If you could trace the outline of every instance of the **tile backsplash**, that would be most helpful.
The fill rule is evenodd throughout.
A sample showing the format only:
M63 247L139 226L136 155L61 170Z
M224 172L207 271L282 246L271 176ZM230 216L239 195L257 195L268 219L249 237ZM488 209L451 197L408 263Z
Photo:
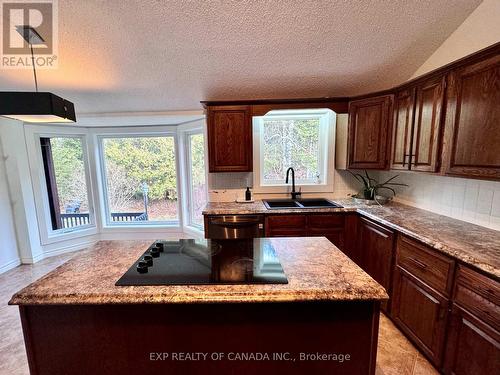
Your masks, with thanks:
M245 190L247 186L252 187L253 183L253 173L211 173L208 178L209 188L209 200L213 202L227 202L234 201L239 198L243 198ZM308 197L342 198L357 191L358 186L354 178L345 171L340 170L336 170L334 174L334 187L332 192L328 193L302 193ZM267 198L281 198L287 196L287 188L283 187L283 194L255 194L254 197L258 199Z
M396 200L400 202L440 214L494 229L500 230L500 182L467 179L451 177L438 176L413 172L374 172L381 181L396 174L400 174L399 182L406 183L409 187L398 188Z

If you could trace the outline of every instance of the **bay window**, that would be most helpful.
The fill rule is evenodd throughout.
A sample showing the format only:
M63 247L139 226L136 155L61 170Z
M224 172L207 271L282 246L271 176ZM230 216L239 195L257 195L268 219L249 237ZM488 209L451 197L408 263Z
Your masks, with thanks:
M176 140L173 135L159 136L145 135L137 136L124 136L100 137L100 152L103 187L105 200L104 205L107 225L134 225L157 224L178 225L179 221L176 145Z
M207 190L206 181L204 136L201 130L189 132L185 135L186 146L187 166L186 171L187 182L188 206L188 217L187 224L199 229L203 229L203 218L202 211L207 201Z
M56 137L39 137L43 163L50 217L52 231L82 227L90 225L93 220L89 208L88 190L84 154L83 139L76 137Z

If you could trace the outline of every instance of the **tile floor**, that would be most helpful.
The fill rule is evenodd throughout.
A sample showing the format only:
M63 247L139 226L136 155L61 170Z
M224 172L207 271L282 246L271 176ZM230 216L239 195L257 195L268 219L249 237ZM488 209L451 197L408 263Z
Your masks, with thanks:
M0 375L24 375L29 374L21 326L17 306L8 306L7 302L15 292L54 269L75 255L71 253L46 259L34 265L23 265L0 275L0 330L1 334L0 347ZM389 319L381 314L376 375L429 375L438 373L396 327L392 323Z

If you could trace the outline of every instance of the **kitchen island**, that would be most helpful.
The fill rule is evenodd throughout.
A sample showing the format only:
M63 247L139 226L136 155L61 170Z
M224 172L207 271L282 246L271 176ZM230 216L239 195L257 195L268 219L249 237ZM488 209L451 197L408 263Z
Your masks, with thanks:
M19 306L31 374L112 374L178 374L237 374L256 373L319 374L339 372L353 374L374 374L375 366L380 302L388 298L385 290L324 237L265 239L275 250L288 280L286 284L115 286L116 282L148 247L151 241L101 241L13 296L10 303Z

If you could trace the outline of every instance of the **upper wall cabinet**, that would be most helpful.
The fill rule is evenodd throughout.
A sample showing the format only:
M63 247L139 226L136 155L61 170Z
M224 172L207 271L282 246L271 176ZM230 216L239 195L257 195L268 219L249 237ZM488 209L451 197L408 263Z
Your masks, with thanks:
M209 158L209 172L252 172L252 152L253 148L252 143L252 131L251 110L249 106L209 106L207 109L207 131Z
M413 119L415 95L415 88L411 88L397 92L395 98L394 110L393 143L391 158L391 169L409 169L411 153L411 146L413 127Z
M445 132L444 173L451 175L496 179L500 179L500 56L498 47L496 53L488 58L458 68L450 73L448 79Z
M387 166L387 161L388 157L387 148L391 125L392 118L391 114L393 99L393 95L385 95L353 101L349 103L348 168L358 169L385 169Z
M397 93L395 101L393 143L391 158L391 169L408 169L429 172L437 172L439 168L439 160L441 129L441 117L444 97L445 81L444 75L426 80L412 87L403 90Z
M415 110L411 156L410 169L414 170L430 172L437 172L439 167L439 159L442 117L442 113L445 85L445 80L444 76L440 76L426 81L416 86L415 103Z

